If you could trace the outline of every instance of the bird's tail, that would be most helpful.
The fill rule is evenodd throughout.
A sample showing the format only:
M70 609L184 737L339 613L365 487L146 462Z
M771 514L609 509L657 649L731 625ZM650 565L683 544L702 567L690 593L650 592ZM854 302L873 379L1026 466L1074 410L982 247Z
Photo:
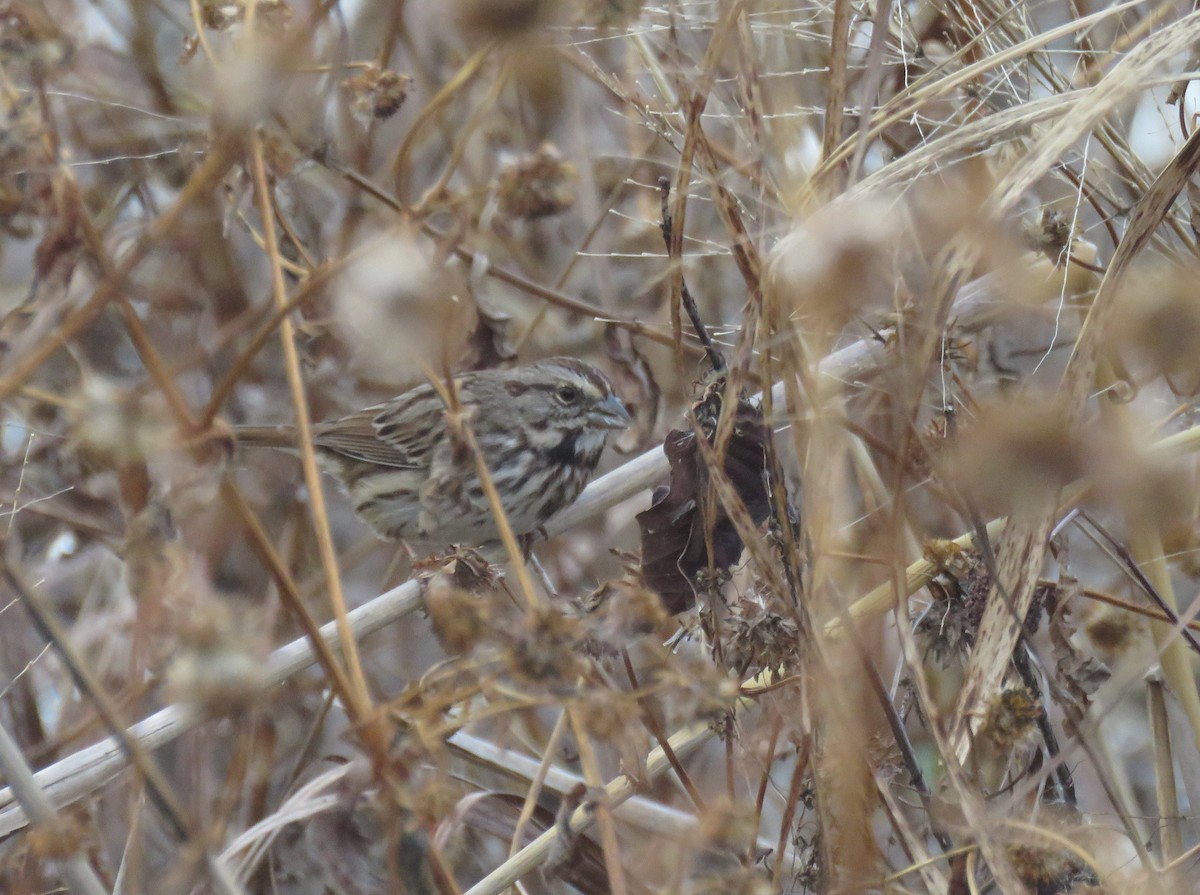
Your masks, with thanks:
M240 426L234 427L234 432L238 446L258 447L289 448L295 449L296 444L296 436L293 426Z

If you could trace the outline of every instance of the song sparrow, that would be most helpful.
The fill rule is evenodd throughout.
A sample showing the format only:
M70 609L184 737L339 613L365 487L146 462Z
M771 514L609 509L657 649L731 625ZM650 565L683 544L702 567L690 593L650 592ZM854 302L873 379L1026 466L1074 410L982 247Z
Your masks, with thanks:
M626 428L631 418L605 375L594 366L572 358L558 357L510 369L463 373L454 377L460 401L515 535L534 533L551 515L575 501L595 470L609 430ZM470 453L448 435L445 403L428 382L384 403L312 427L313 441L320 464L341 482L361 517L385 538L405 540L410 546L434 549L458 542L476 546L495 540L499 533ZM237 440L242 445L295 448L295 433L291 427L238 427Z

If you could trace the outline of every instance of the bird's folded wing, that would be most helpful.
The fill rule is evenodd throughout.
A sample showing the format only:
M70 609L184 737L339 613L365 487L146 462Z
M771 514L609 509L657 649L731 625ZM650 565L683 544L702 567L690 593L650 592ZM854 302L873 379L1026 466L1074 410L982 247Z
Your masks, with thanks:
M370 409L344 418L319 425L314 428L314 443L325 449L353 459L395 468L420 468L428 464L423 459L420 451L408 449L404 446L381 440L374 423L377 408Z

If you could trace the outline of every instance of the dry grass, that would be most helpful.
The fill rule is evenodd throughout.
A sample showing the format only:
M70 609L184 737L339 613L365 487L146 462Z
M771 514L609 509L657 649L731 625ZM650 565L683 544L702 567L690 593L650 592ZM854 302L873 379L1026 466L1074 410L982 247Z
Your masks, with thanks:
M527 893L1196 892L1200 792L1200 582L1198 208L1193 96L1200 15L1174 3L1042 3L494 2L164 4L13 0L0 9L0 413L0 574L0 892ZM553 521L527 569L461 555L418 566L358 522L311 457L238 451L232 425L313 421L393 395L426 374L568 353L604 364L638 419L582 500ZM696 451L708 515L724 510L747 549L735 566L694 574L697 607L670 618L639 576L637 514L667 475L663 436L694 421L709 362L681 296L690 293L727 366L727 395L756 392L771 433L766 466L770 519L757 527L724 456L745 433L726 412Z

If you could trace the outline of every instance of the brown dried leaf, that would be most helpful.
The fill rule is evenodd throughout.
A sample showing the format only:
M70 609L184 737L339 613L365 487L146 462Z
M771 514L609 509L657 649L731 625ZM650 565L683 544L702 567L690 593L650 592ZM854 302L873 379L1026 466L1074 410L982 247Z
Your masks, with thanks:
M696 602L697 578L703 570L725 571L739 560L744 545L736 527L709 487L709 471L697 444L695 431L671 430L663 444L671 469L669 485L656 489L651 507L638 515L642 547L642 574L647 584L658 592L670 613L688 610ZM756 526L769 516L769 495L765 484L767 432L760 409L741 398L736 411L734 429L725 454L723 471ZM704 397L692 409L705 439L711 444L720 414L724 379L709 384ZM704 523L710 511L714 521L711 536L713 554L710 558Z
M511 315L494 307L477 295L475 307L477 317L475 326L468 337L466 346L460 358L459 369L466 370L494 369L514 360L518 353L510 338L509 329L512 319Z

